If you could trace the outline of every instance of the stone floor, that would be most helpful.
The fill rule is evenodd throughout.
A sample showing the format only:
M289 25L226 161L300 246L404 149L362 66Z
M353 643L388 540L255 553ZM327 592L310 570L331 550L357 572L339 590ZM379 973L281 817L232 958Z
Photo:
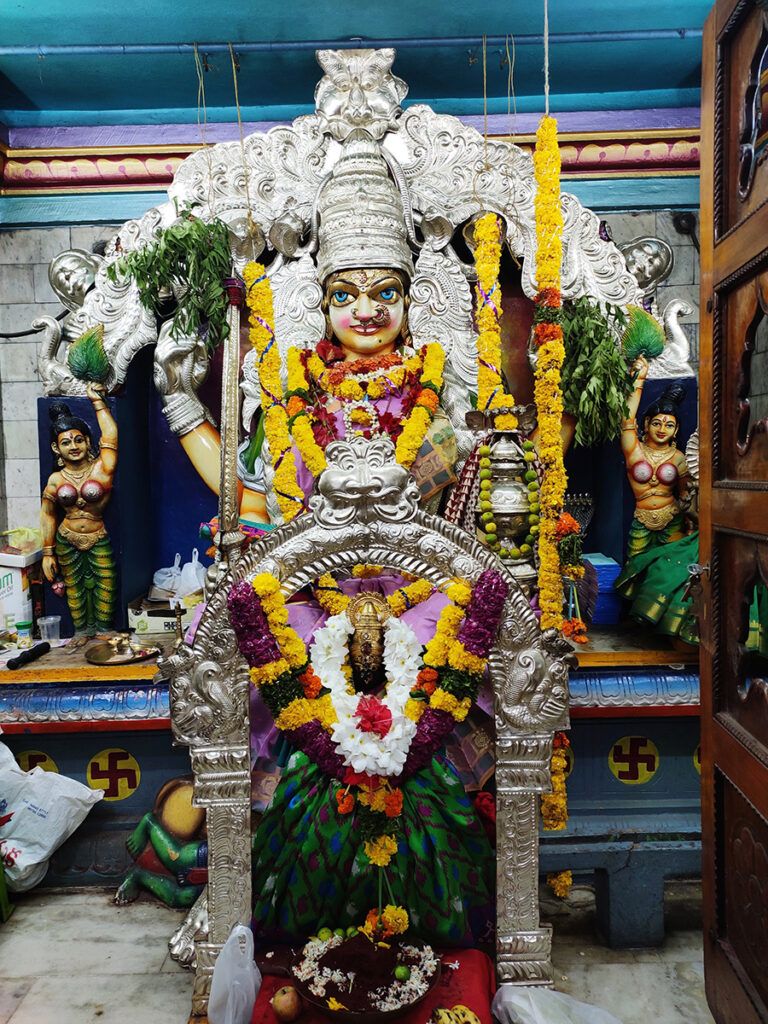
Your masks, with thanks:
M16 909L9 922L0 928L0 1024L186 1024L191 990L191 976L169 960L165 942L183 915L143 899L129 907L117 908L111 902L109 893L97 890L62 890L15 897ZM593 931L594 911L590 890L575 889L567 906L543 897L543 916L555 926L554 958L556 987L582 1000L610 1011L626 1024L713 1024L704 999L699 896L696 886L674 885L666 895L668 938L660 950L612 951L599 944Z

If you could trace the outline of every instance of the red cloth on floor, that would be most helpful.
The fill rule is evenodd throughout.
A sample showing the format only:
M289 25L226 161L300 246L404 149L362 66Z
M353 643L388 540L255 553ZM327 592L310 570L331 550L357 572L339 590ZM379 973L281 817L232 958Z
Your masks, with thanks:
M487 955L477 950L450 950L442 954L442 975L438 984L421 1004L409 1013L397 1019L399 1024L426 1024L436 1007L449 1009L458 1004L464 1005L476 1013L482 1024L493 1024L490 1009L496 986L493 963ZM276 1024L277 1019L269 1004L272 997L279 988L291 984L290 978L266 974L254 1010L251 1024ZM325 1016L305 1005L305 1009L296 1024L326 1024L336 1016L330 1009ZM453 969L447 965L458 963L460 967Z

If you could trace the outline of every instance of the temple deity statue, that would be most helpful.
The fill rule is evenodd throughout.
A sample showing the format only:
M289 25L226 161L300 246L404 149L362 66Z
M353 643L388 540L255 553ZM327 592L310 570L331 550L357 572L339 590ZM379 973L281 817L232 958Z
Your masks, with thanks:
M59 466L50 476L42 495L41 528L43 543L43 573L50 584L64 587L69 608L76 631L91 634L112 628L116 602L116 568L104 520L104 511L109 501L117 462L117 426L104 399L103 387L89 383L87 393L92 403L101 434L96 452L90 427L63 403L53 403L49 410L51 421L51 447Z

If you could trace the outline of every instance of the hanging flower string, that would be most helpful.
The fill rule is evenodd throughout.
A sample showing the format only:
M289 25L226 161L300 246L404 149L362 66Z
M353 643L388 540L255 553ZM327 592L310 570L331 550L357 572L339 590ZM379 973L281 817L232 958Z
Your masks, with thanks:
M487 213L475 222L474 235L476 244L475 255L475 265L477 276L475 317L478 334L478 409L489 412L502 408L513 408L514 397L504 391L501 374L501 344L500 321L502 310L499 276L502 240L501 222L495 213ZM518 426L517 418L510 412L495 416L495 428L502 430L512 430Z
M537 293L534 320L534 338L536 357L534 393L539 433L538 452L543 474L540 490L539 557L539 604L542 610L541 625L543 629L562 627L563 588L556 536L557 522L562 510L566 484L561 436L563 405L561 386L561 370L565 354L561 324L560 272L562 259L562 234L563 224L560 197L560 156L557 137L557 121L546 115L539 124L534 155L534 168L537 187L535 199Z
M249 310L250 340L256 352L265 430L274 471L274 488L280 510L285 520L289 521L304 508L304 495L297 482L295 461L288 424L288 414L282 399L282 386L280 372L280 352L275 340L273 299L271 285L264 266L250 261L243 270L246 289L246 300Z
M540 802L543 828L549 831L560 831L566 828L568 820L566 780L568 765L567 751L570 746L570 741L564 732L557 732L554 738L551 762L552 792L542 796ZM572 872L568 870L547 874L547 882L558 897L564 899L569 895L572 882Z
M355 813L368 861L384 868L398 850L397 838L403 803L401 782L426 766L457 723L463 721L477 696L509 588L501 575L487 569L473 588L464 580L454 579L445 589L451 602L442 610L435 635L424 651L409 626L395 616L385 625L384 664L387 683L383 696L357 694L352 687L347 643L353 630L345 611L334 614L316 634L310 651L288 623L288 615L278 580L270 574L258 574L252 582L242 581L231 589L227 603L240 650L250 666L250 674L278 728L325 773L337 781L336 800L339 815Z

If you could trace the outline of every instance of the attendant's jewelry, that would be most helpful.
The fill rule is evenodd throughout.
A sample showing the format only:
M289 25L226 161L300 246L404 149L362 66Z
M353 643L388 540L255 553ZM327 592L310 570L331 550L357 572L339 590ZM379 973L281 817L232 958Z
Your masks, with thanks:
M182 436L188 433L206 421L209 417L206 409L197 397L183 392L172 395L162 397L163 411L171 431L178 436Z
M96 400L92 402L93 407L96 412L106 409L107 407L106 403L102 400Z
M85 468L78 472L70 470L65 467L61 469L62 476L74 485L78 487L86 479L93 468L93 462L90 462Z
M649 530L658 531L666 528L675 516L680 513L680 507L676 501L657 509L642 509L636 507L634 517L636 519Z
M100 449L108 449L116 451L118 450L118 446L116 442L115 443L103 440L100 440L99 445Z
M49 556L53 555L55 550L55 545L44 545L42 549L44 555Z
M637 431L638 427L636 419L629 420L620 420L620 430L626 430Z

